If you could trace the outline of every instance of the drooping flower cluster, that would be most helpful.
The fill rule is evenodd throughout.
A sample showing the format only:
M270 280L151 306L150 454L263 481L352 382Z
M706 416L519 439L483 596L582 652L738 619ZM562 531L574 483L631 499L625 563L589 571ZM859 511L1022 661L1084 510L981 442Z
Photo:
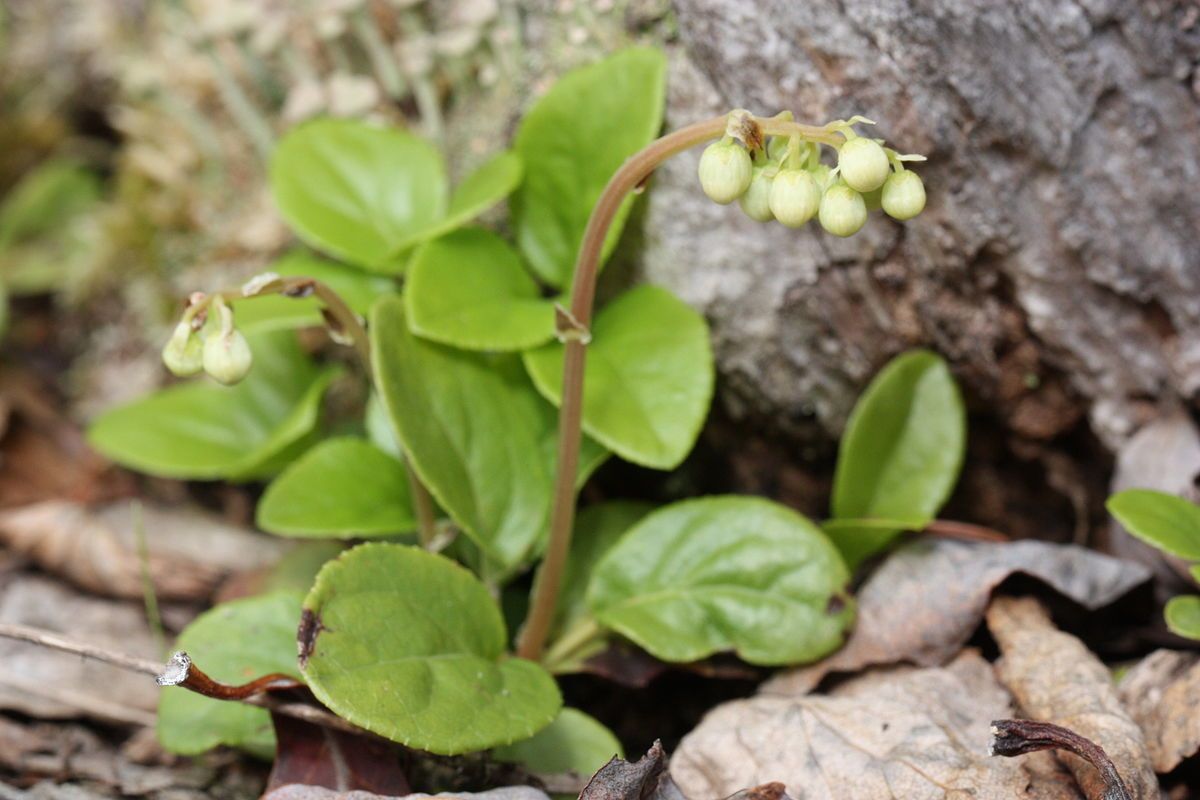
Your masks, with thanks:
M870 210L881 208L896 220L909 220L924 210L926 195L920 176L905 168L905 162L925 160L922 156L903 155L883 145L883 141L860 136L852 126L859 123L874 124L857 116L850 120L832 122L824 128L845 138L836 148L837 162L835 168L821 162L821 143L807 140L800 135L772 136L759 146L749 146L740 138L730 134L708 146L701 156L698 173L703 190L715 203L728 204L737 199L745 214L758 222L774 220L797 229L815 217L827 232L846 238L863 228Z
M202 370L224 385L236 384L248 374L252 363L252 354L246 338L234 325L233 311L221 296L214 296L210 300L201 294L193 297L181 320L176 326L162 353L163 362L172 373L183 378L197 374Z

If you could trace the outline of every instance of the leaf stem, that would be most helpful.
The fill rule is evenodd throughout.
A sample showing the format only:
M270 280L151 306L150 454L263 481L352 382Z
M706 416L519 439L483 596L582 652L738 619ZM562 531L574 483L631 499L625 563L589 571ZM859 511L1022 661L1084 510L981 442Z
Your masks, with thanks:
M580 448L586 336L565 337L562 399L560 407L558 455L548 547L518 645L518 656L536 661L541 657L553 618L571 539L575 508L575 482ZM724 135L732 115L724 115L684 127L659 138L625 161L609 181L593 209L584 233L575 266L571 295L571 316L586 331L591 321L596 283L604 244L613 221L626 196L640 187L661 163L687 149ZM836 146L842 139L829 128L806 125L785 119L766 119L747 115L745 119L758 139L765 135L797 136L812 141Z
M589 649L602 642L605 630L589 615L578 621L564 632L546 651L542 660L547 669L554 673L572 672L579 669L582 660L592 654Z

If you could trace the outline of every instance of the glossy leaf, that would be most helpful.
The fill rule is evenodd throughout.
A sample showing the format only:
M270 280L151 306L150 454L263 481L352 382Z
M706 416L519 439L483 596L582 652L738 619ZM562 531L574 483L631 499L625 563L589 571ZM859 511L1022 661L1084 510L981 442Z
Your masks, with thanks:
M589 435L628 461L657 469L672 469L678 465L693 447L709 409L714 385L714 366L705 319L667 290L650 285L630 290L602 309L595 319L586 362L583 428ZM539 391L557 406L561 401L563 345L556 343L525 353L525 364Z
M447 183L441 156L431 144L407 132L346 119L321 119L299 126L282 138L271 160L270 179L273 196L283 217L306 243L336 257L375 271L398 272L395 259L399 251L444 218L447 208Z
M413 547L376 543L357 547L325 566L305 602L306 621L301 628L301 668L315 695L333 711L363 728L408 746L441 754L455 754L499 746L527 738L552 722L562 701L553 678L538 664L504 655L508 637L498 608L485 586L455 562Z
M1200 560L1200 507L1180 497L1163 492L1145 489L1128 489L1109 498L1106 504L1107 509L1129 532L1151 545L1173 555L1190 560Z
M543 774L573 773L580 776L591 776L615 756L624 757L623 748L613 733L596 719L574 708L563 708L553 722L531 738L494 750L492 754L496 760L520 764L530 771Z
M553 287L564 287L570 282L571 272L589 216L605 185L622 163L654 138L661 127L665 90L666 61L661 51L635 47L563 76L526 114L516 135L515 149L525 163L525 179L511 200L517 243L540 278ZM627 198L613 222L606 246L606 254L616 244L632 201Z
M537 285L525 270L517 253L500 237L481 229L464 229L429 242L417 250L408 268L405 297L410 329L420 337L466 349L500 351L519 350L543 344L554 337L554 303L542 298Z
M408 480L403 464L365 440L352 437L325 440L293 463L270 484L257 506L257 525L264 530L281 535L303 537L358 537L387 536L415 530L415 523Z
M250 337L254 364L247 379L233 387L223 387L204 377L175 385L101 415L87 431L90 444L120 465L153 475L182 479L255 479L276 473L313 432L318 422L321 398L337 369L322 369L303 355L292 333L277 332Z
M440 504L498 565L511 569L527 557L542 535L548 519L556 441L556 415L531 386L516 356L469 353L419 339L409 331L403 303L397 296L382 299L373 310L371 329L374 366L381 395L410 464ZM588 441L581 456L581 481L603 458L603 449Z
M945 362L934 353L917 349L893 359L872 381L854 407L840 445L833 490L832 515L840 519L902 519L920 528L933 519L952 491L962 466L966 440L965 412L959 390ZM899 532L835 532L834 541L852 565L881 548Z
M596 565L586 598L597 622L627 637L659 659L674 662L692 661L731 649L748 662L767 666L812 661L838 648L853 614L846 588L848 572L835 548L814 524L784 506L758 498L728 496L678 502L650 514L627 533Z
M240 684L274 672L298 677L295 637L300 614L302 595L296 592L279 592L271 594L223 603L197 617L179 636L175 647L186 652L204 672L218 681ZM179 687L167 687L160 696L157 726L158 737L164 748L175 753L194 756L219 745L241 747L263 758L270 758L274 752L274 737L268 711L244 704L212 699Z
M1171 598L1166 605L1164 613L1169 629L1173 632L1181 636L1193 639L1200 639L1200 596L1188 595Z
M378 297L397 288L391 279L366 274L359 270L301 251L295 251L278 260L267 269L284 277L310 277L323 282L340 295L355 312L365 315ZM236 301L233 305L237 326L247 333L259 331L290 329L325 325L320 310L322 304L315 298L288 298L277 294Z

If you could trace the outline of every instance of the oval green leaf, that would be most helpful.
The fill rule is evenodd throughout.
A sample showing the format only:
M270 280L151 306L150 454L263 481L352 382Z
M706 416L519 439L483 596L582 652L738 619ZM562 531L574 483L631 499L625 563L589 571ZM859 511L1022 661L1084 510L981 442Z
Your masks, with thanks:
M409 331L402 299L388 296L376 304L372 314L371 332L374 369L381 397L411 465L439 503L499 566L510 569L521 563L540 539L548 521L556 440L556 422L553 410L538 396L514 355L489 355L461 351L417 338ZM586 439L580 459L581 481L603 458L604 450Z
M573 773L580 776L591 776L615 756L624 758L623 748L613 733L596 719L574 708L563 708L554 721L531 738L492 751L492 755L498 761L520 764L530 771L543 774Z
M443 557L413 547L378 543L358 546L324 567L304 604L305 620L300 629L301 669L315 695L335 713L368 730L408 746L440 754L457 754L509 744L529 737L552 722L561 707L561 697L553 678L535 662L505 656L507 636L501 614L486 587L460 566Z
M282 216L306 243L329 254L370 270L394 273L400 271L395 258L400 250L445 217L447 206L447 184L441 155L431 144L412 134L359 121L340 119L321 119L298 126L287 134L278 145L271 160L270 180L273 196Z
M537 285L524 269L519 256L502 238L481 229L468 229L454 232L425 244L416 251L407 271L405 299L410 328L418 336L464 349L502 351L521 350L544 344L554 337L554 303L542 298Z
M281 673L300 678L296 658L295 631L300 618L302 594L298 592L279 592L271 594L223 603L199 616L180 634L176 646L187 653L206 674L219 681L240 684L271 673ZM220 745L241 747L266 760L274 756L275 740L269 714L266 710L239 703L212 699L180 687L166 687L160 695L157 725L158 739L166 750L183 755L195 755Z
M1131 533L1151 545L1173 555L1190 560L1200 560L1200 507L1180 497L1163 492L1145 489L1128 489L1109 498L1106 504L1108 511Z
M321 369L304 355L290 332L274 332L249 337L255 363L246 379L233 387L223 387L205 378L177 384L101 415L88 430L89 442L101 453L123 466L157 476L182 479L222 479L249 480L273 475L305 445L318 424L321 399L337 369Z
M951 493L962 467L966 442L966 416L959 390L945 362L935 353L917 349L893 359L871 382L852 410L840 446L834 481L832 509L835 519L868 518L905 520L920 528L933 519ZM898 532L869 534L861 530L834 533L834 541L852 565L881 548Z
M283 277L310 277L325 283L346 301L355 312L365 315L378 297L396 289L391 279L366 273L348 266L327 260L303 251L296 251L285 255L267 269ZM325 324L321 312L322 303L314 297L292 298L274 294L238 300L233 304L237 326L246 333L320 326Z
M563 287L570 283L571 272L590 213L610 178L625 160L650 142L661 128L665 91L666 61L661 51L635 47L563 76L526 114L517 133L514 148L525 163L525 179L510 202L518 245L539 277L553 287ZM606 256L616 243L631 206L632 197L625 200L612 223L605 249Z
M1168 628L1173 632L1184 637L1194 639L1200 639L1200 596L1188 595L1171 598L1166 605L1164 613Z
M363 439L342 437L321 442L292 464L269 485L257 507L257 524L262 529L275 534L299 537L337 537L341 538L387 536L415 530L408 478L403 464Z
M694 444L708 412L714 386L714 366L705 319L665 289L643 285L626 292L599 312L592 328L592 340L587 352L583 414L583 428L588 434L626 460L655 469L674 469L686 456ZM553 343L524 354L525 365L542 395L558 406L561 402L564 345Z
M718 497L683 501L653 512L628 532L597 564L586 596L595 620L627 637L662 661L691 662L730 649L748 662L763 665L793 664L815 660L839 647L853 615L852 602L845 589L849 574L837 551L817 526L788 508L763 499L744 497Z

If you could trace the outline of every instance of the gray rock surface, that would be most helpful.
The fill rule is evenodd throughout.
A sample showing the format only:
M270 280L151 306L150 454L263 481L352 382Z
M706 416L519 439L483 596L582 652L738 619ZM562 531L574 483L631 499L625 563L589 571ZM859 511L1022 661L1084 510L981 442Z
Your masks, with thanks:
M903 227L879 218L851 240L751 223L735 207L715 207L694 188L695 151L664 167L649 195L642 276L670 287L708 315L714 330L724 403L735 418L754 417L792 433L838 431L860 387L889 356L910 345L931 345L949 357L971 394L999 410L1006 428L1033 440L1048 440L1068 429L1085 413L1103 442L1112 449L1154 413L1153 400L1172 395L1191 399L1200 387L1200 253L1191 240L1200 223L1200 198L1191 188L1200 171L1200 122L1193 83L1200 39L1196 8L1176 2L1036 0L1029 2L878 0L761 0L675 0L681 46L673 56L668 121L672 127L738 106L769 114L786 107L810 122L862 113L878 122L877 131L903 151L925 153L929 208Z

